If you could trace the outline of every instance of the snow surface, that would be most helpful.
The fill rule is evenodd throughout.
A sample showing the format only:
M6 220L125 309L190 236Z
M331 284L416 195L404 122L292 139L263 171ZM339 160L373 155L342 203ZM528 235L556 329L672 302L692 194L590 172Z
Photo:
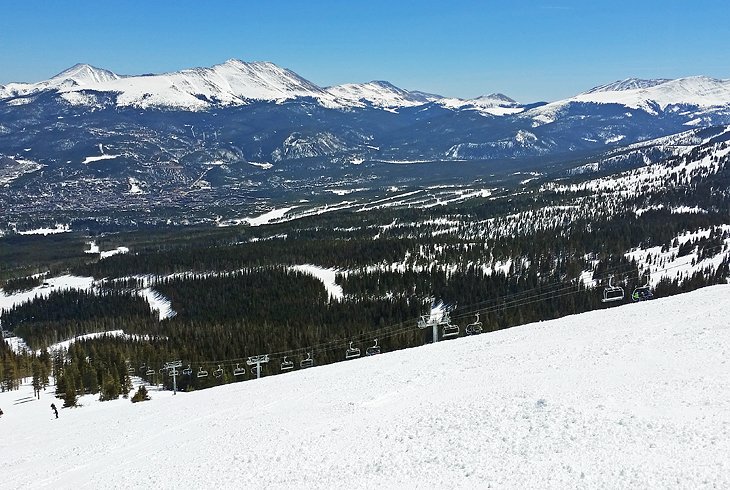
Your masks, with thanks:
M157 312L159 320L168 319L177 315L177 312L172 309L172 301L157 291L149 287L140 290L139 294L145 298L149 304L151 309Z
M434 99L417 93L413 93L395 86L386 81L373 81L368 83L356 84L345 84L326 88L325 90L339 100L344 101L347 105L357 107L363 107L367 104L377 107L389 109L403 107L408 107L422 105Z
M79 290L89 291L93 286L94 280L90 277L64 275L44 279L44 285L39 286L27 291L21 291L8 295L0 288L0 316L4 310L9 310L15 306L32 300L35 298L44 298L49 296L52 291Z
M255 217L248 217L243 219L242 222L250 225L251 226L258 226L271 223L277 221L281 220L288 212L297 207L298 206L289 206L291 207L278 208L267 212Z
M88 242L90 249L83 251L88 254L100 254L100 260L114 255L120 254L124 254L129 253L129 247L120 246L115 249L110 250L106 251L101 251L98 245L93 241Z
M93 291L99 286L99 281L95 281L93 277L63 275L63 276L44 278L44 284L27 291L20 291L7 295L0 287L0 324L3 311L9 310L15 306L31 301L36 298L47 298L52 291L78 290ZM143 297L149 302L151 312L156 313L160 320L173 317L177 314L172 308L171 301L160 293L149 287L145 287L133 293ZM99 253L102 259L118 253L128 253L129 249L125 247L119 247L111 251L101 252L95 242L90 242L90 249L84 252L89 253Z
M730 349L730 285L707 288L683 295L583 314L482 335L197 392L172 394L152 391L150 402L135 404L123 399L101 403L83 396L81 409L61 409L58 421L53 418L49 403L62 404L47 391L36 401L27 385L20 391L1 393L0 473L5 488L130 488L336 488L541 488L730 488L730 373L726 354Z
M502 94L495 93L471 99L445 98L438 100L437 103L445 108L451 109L468 110L473 110L481 114L486 115L502 116L507 115L516 114L524 111L524 108L519 106L516 101Z
M342 300L344 295L342 286L338 285L336 282L337 269L329 269L311 264L292 266L291 269L308 274L316 278L322 282L326 289L330 298L337 300Z
M696 246L689 254L678 256L679 247L688 242L702 238L708 238L712 231L711 227L691 233L685 232L669 242L674 243L676 238L677 247L667 247L666 251L662 251L663 246L656 246L645 249L637 248L624 255L629 260L635 260L643 272L650 274L650 286L655 288L662 279L677 280L689 279L694 273L707 269L716 270L719 266L730 254L730 239L724 240L722 249L713 248L714 255L699 261L699 252ZM723 225L717 228L725 232L730 231L730 225Z
M23 231L19 231L18 234L23 235L44 235L63 233L70 232L72 231L69 225L65 224L56 224L54 228L41 228Z
M657 108L664 110L669 106L678 105L686 105L704 108L730 105L730 79L724 80L715 79L703 76L696 76L670 80L645 80L629 79L597 87L573 97L548 104L529 111L532 114L541 115L543 121L553 119L560 110L571 102L586 102L604 104L620 104L630 108L643 110L651 114L657 114Z
M83 164L87 164L95 162L104 160L115 159L119 157L119 155L105 154L104 155L94 156L85 157L85 158L82 162Z

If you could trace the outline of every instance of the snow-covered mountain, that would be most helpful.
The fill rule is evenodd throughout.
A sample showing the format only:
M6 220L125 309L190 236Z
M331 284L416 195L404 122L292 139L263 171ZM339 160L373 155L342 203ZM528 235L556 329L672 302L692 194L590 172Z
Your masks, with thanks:
M339 100L347 103L352 106L358 107L362 107L368 104L377 107L391 109L402 107L418 106L438 99L440 97L417 92L412 92L399 88L388 82L384 81L373 81L368 83L356 84L346 84L329 87L325 90Z
M116 95L116 105L122 107L130 106L144 108L152 107L191 110L201 110L213 106L245 105L252 100L281 101L301 97L312 97L325 107L339 107L334 97L324 90L293 72L269 62L248 62L232 59L209 68L195 68L162 74L121 77L111 72L94 68L87 65L76 65L47 81L34 84L12 84L0 88L0 98L20 96L45 90L55 90L68 102L78 105L94 105L94 93L111 93Z
M531 115L541 115L553 120L555 115L571 104L580 103L611 104L620 105L630 109L639 109L655 116L661 111L681 112L691 108L703 110L714 108L721 108L726 111L730 109L730 79L723 80L702 76L697 76L670 80L665 79L645 80L631 78L596 87L570 98L554 102L530 111Z
M25 96L48 90L63 91L75 89L80 90L86 89L120 79L122 77L108 70L97 68L87 64L77 64L60 73L47 80L35 83L11 83L4 86L0 86L0 99L12 97Z
M485 114L500 116L520 113L525 109L513 99L501 93L491 93L493 94L485 95L472 99L444 98L436 102L445 108L463 110L473 110L480 113Z
M322 107L343 109L368 107L389 110L435 103L441 107L456 111L473 111L486 116L514 115L525 111L525 106L502 94L494 93L472 99L448 98L423 92L405 90L385 81L346 84L322 88L293 72L269 62L248 62L232 59L209 68L194 68L163 74L124 76L85 64L78 64L47 80L35 83L12 83L0 87L0 101L12 105L21 105L32 102L25 97L44 92L56 92L65 102L75 105L100 107L111 103L119 107L130 107L198 111L214 107L238 106L257 101L282 101L306 98L316 101ZM553 120L555 114L570 104L579 103L617 104L654 114L669 107L690 106L699 108L728 107L730 103L730 81L699 76L670 80L664 79L646 80L631 78L596 87L573 97L530 110L530 117L538 116L537 121Z
M151 401L133 404L126 399L98 403L98 395L83 395L80 408L62 409L57 420L48 405L63 406L50 389L34 399L29 383L19 390L1 393L0 471L6 488L125 488L145 486L159 488L336 488L425 488L730 488L728 421L730 414L730 374L726 362L730 344L728 324L730 286L720 285L677 296L531 324L500 331L188 393L150 391ZM276 370L273 360L266 371Z

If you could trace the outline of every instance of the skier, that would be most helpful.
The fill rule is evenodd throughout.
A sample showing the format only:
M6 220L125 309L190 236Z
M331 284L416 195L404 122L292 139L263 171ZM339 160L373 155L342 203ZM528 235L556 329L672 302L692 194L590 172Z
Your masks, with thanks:
M52 402L51 407L55 415L56 420L58 417L58 411L54 403L53 404Z
M3 412L1 408L0 411L0 418L3 414Z

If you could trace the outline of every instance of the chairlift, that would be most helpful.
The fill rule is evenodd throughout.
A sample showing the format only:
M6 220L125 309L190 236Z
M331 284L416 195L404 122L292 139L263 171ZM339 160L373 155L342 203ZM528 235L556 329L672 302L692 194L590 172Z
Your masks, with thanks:
M354 347L352 346L353 342L351 340L349 343L349 348L346 350L345 357L346 360L355 358L360 357L361 353L360 349L358 347Z
M149 367L146 371L146 376L151 376L155 374L157 372L154 369L150 368Z
M131 367L129 367L128 370L128 374L133 375L131 374L135 374L135 368Z
M182 373L185 375L190 376L192 375L192 370L189 364L188 367L184 369L183 369Z
M646 283L641 286L637 286L634 290L631 297L634 302L649 300L653 298L653 294L650 288L649 279L648 273L646 276Z
M197 375L198 378L208 377L208 373L205 369L204 371L201 365L198 372Z
M289 360L287 360L287 356L284 356L284 357L281 363L280 368L281 371L285 371L290 370L294 368L294 362Z
M223 370L221 366L219 364L217 369L213 371L213 375L215 378L219 378L222 377L223 373Z
M417 327L422 330L428 328L431 324L431 316L429 315L423 315L418 319L417 323Z
M441 337L442 339L454 337L458 337L460 333L460 327L457 325L451 324L449 319L447 318L445 322L442 325L442 333Z
M479 320L479 313L476 313L476 318L475 322L467 325L465 329L466 336L473 335L477 335L482 333L482 324Z
M619 301L624 299L624 289L619 286L614 286L612 283L613 276L609 276L609 281L608 286L604 288L603 294L603 298L601 301L605 303L610 302Z
M246 371L246 369L245 368L241 368L239 364L237 363L233 373L235 375L233 376L238 376L245 375Z
M313 366L314 361L312 357L312 353L308 351L307 356L307 358L300 361L300 368L308 368Z
M376 337L374 340L374 345L367 348L366 351L366 356L370 356L380 354L381 352L381 348L378 344L378 340Z

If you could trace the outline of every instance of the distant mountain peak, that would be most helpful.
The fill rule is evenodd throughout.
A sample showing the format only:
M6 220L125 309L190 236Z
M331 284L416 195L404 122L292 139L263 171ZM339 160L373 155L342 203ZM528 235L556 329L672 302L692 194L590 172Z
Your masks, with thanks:
M624 91L640 89L645 89L657 86L670 81L670 79L650 79L628 78L627 79L615 81L610 83L594 87L583 93L586 94L601 92L607 92Z
M88 85L96 83L102 83L123 78L110 70L98 68L88 64L82 63L78 63L52 77L49 81L49 85L53 86L57 84L51 82L60 82L71 81L78 85Z
M429 102L431 99L420 93L407 91L398 87L387 81L379 80L363 83L351 83L328 87L325 90L339 100L343 101L350 105L361 106L364 104L370 104L377 107L391 109L399 107L404 107L420 105Z
M491 93L487 95L483 95L470 100L476 103L484 104L485 103L493 103L493 105L498 105L502 106L507 105L514 105L518 103L515 100L501 93Z

